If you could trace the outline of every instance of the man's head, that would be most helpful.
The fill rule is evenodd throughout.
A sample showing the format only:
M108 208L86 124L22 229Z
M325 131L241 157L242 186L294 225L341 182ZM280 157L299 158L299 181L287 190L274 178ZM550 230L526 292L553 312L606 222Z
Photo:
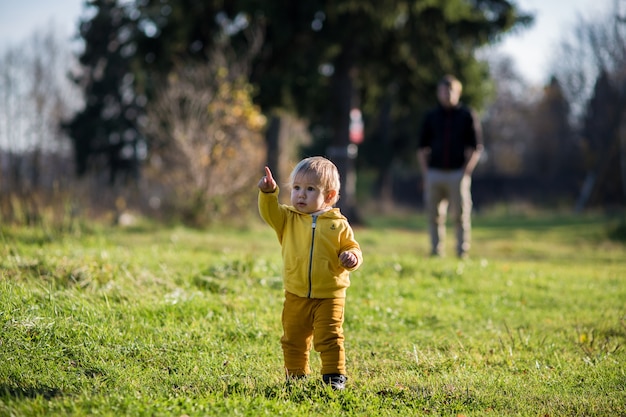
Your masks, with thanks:
M462 90L462 84L457 78L452 75L444 75L439 82L437 88L437 97L441 105L446 108L451 108L456 106L459 102L461 96Z

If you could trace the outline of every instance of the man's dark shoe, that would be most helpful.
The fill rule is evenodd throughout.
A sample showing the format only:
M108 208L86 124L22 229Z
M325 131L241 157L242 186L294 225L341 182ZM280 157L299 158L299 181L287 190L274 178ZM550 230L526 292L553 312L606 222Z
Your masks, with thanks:
M324 383L331 385L332 389L335 390L344 390L345 388L345 384L348 378L344 375L338 374L325 374L324 376L323 374L323 379Z

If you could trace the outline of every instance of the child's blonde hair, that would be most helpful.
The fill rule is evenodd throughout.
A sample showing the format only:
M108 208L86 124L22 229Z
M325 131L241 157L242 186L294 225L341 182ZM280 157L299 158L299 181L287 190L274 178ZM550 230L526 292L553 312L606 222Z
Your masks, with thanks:
M333 205L339 200L340 182L340 178L338 170L334 163L323 157L317 156L302 159L295 167L291 173L289 182L289 186L292 187L295 179L300 176L308 176L310 175L316 178L321 190L327 192L332 190L336 191L335 196L329 204Z

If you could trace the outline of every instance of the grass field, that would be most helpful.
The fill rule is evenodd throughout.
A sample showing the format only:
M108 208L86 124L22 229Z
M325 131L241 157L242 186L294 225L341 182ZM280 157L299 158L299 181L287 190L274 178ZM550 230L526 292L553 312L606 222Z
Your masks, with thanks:
M127 229L96 227L61 234L39 229L2 227L0 239L0 416L88 415L93 416L266 416L335 415L358 416L626 416L626 235L623 224L601 216L476 216L471 259L429 259L423 217L376 218L355 230L364 252L365 264L353 276L348 294L345 329L349 374L348 388L338 393L321 384L318 375L286 387L282 370L280 314L282 305L279 247L271 230L260 223L247 229L195 230L144 226ZM319 370L319 357L312 353L313 369Z

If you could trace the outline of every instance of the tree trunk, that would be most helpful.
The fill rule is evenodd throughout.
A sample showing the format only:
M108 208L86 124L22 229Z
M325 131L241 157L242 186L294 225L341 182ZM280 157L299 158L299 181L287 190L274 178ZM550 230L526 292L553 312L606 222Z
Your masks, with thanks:
M623 194L626 200L626 112L624 112L622 118L622 125L619 131L619 156L621 172L621 179Z
M617 115L607 127L610 137L609 141L599 153L599 157L595 167L588 173L579 195L575 209L576 212L582 212L587 205L591 202L595 192L597 192L598 187L602 187L603 182L611 180L607 178L610 167L609 162L616 153L620 166L620 178L625 198L626 196L626 95L623 91L614 105L619 109L625 109L622 111L618 111Z
M377 136L378 141L377 154L377 159L378 177L376 183L376 196L379 202L381 210L386 211L393 207L393 178L391 169L393 164L393 154L390 134L391 128L391 110L393 97L395 86L390 86L386 95L381 104L379 114L379 124Z
M338 205L344 215L353 223L360 222L356 204L356 176L354 163L357 153L357 146L350 143L349 132L350 113L355 95L353 78L355 74L354 62L350 47L345 47L336 61L331 97L333 137L331 146L328 150L328 156L336 165L339 171L341 182L340 198Z

